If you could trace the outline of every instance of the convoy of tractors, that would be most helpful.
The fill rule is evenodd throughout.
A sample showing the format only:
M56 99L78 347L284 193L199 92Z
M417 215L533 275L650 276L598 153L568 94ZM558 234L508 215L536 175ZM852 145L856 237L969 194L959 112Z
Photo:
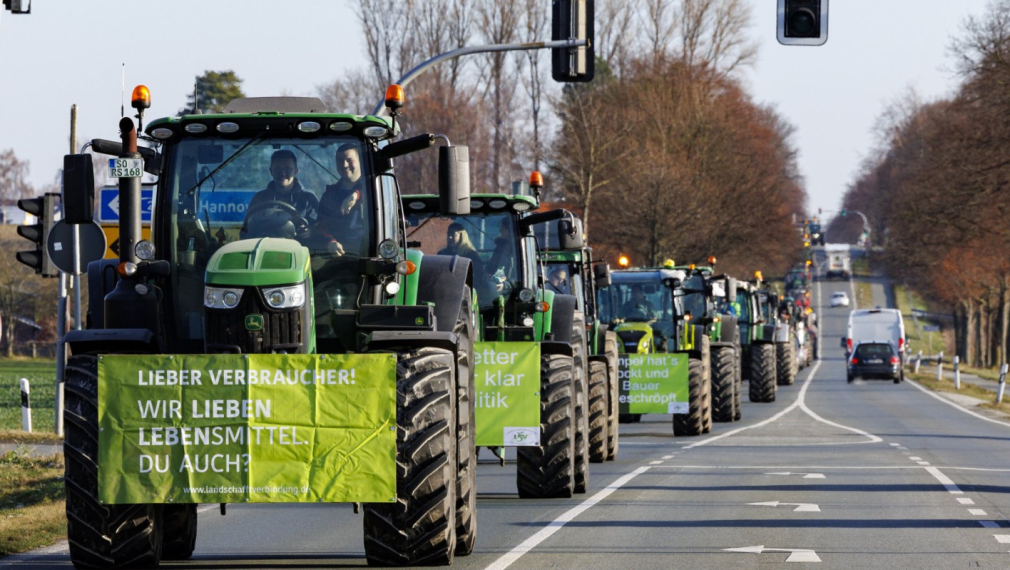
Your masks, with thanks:
M657 402L671 418L671 436L701 436L716 422L740 421L745 381L751 402L771 402L817 355L816 321L809 304L809 263L790 273L776 289L758 273L749 280L718 273L715 257L693 264L612 270L593 250L576 211L542 208L540 173L507 189L487 188L471 194L467 147L449 145L445 136L424 134L396 141L403 89L391 87L380 115L329 114L318 99L284 97L234 100L225 113L185 115L151 121L141 133L132 118L122 118L119 141L93 140L90 146L119 171L120 257L89 264L87 328L66 334L65 404L66 504L71 559L77 568L145 567L191 557L196 543L198 503L273 502L351 502L363 511L364 549L369 565L443 565L472 552L477 538L477 457L485 449L502 459L513 446L519 498L569 498L592 490L591 466L618 458L620 424L641 421ZM71 154L65 159L64 222L92 224L94 199L92 154ZM431 148L438 140L438 185L430 194L400 195L393 159ZM302 203L279 191L293 170L307 187L324 188L310 220ZM141 170L158 176L149 240L141 239ZM151 94L139 87L132 98L141 125ZM116 399L141 410L141 419L117 415ZM231 470L231 457L213 452L235 448L247 468ZM513 362L517 354L533 354L532 374ZM644 393L666 382L684 395ZM656 382L632 383L647 363ZM279 418L282 400L294 408L293 417ZM359 390L353 398L332 395L337 390ZM489 392L491 386L527 392Z

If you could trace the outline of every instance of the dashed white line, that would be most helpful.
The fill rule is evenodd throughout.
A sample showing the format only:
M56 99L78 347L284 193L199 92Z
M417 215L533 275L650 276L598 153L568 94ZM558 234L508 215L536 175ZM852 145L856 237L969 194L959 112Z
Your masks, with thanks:
M916 461L921 461L922 459L921 457L913 456L908 458L911 460Z
M567 511L546 526L486 567L486 570L504 570L525 554L537 546L579 515L604 499L639 475L649 470L649 466L642 466L616 480L611 484L577 506Z
M987 514L985 510L975 508L977 509L968 509L969 514L976 516L984 516Z
M660 465L664 462L662 461L656 460L658 461L654 461L650 462L650 465Z
M930 466L924 469L936 478L946 489L946 490L952 494L963 494L963 493L954 482L941 472L935 467Z
M957 500L960 504L965 505L973 505L975 504L973 500L969 498L962 497L958 497Z
M900 446L900 443L890 443L889 445L896 447Z
M662 458L662 459L667 460L671 459L675 456L671 455L667 455Z
M917 461L917 464L922 466L926 466L930 465L930 463L925 461Z
M998 542L1004 544L1010 544L1010 535L994 535L994 537L997 541Z

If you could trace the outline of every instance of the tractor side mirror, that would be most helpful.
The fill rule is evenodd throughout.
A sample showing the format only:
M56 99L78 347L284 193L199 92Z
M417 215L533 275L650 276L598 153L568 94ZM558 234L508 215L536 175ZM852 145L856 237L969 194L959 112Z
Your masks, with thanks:
M469 155L467 146L441 146L439 150L439 164L438 168L439 184L440 212L444 215L470 215L470 178Z
M584 246L581 220L566 218L559 220L557 228L560 247L564 250L581 250Z
M610 264L602 263L593 266L594 278L597 289L602 289L610 286L612 282L611 275Z
M92 154L69 154L64 156L63 185L63 194L62 198L64 219L68 224L75 225L92 223L94 216L94 209L95 187Z
M735 301L737 294L737 282L735 278L730 277L726 279L727 286L726 284L727 289L726 293L728 298Z

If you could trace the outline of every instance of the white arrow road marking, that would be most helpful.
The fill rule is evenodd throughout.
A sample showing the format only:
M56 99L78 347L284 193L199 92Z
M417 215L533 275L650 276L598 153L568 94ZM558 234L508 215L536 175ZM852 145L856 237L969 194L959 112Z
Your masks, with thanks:
M793 506L797 507L792 512L821 512L819 507L817 504L803 503L791 503L775 501L763 502L750 503L747 505L760 506L767 506L776 507L780 505L787 506Z
M793 549L767 548L762 545L746 547L723 549L724 551L733 552L757 554L761 554L765 552L789 552L790 554L785 562L822 562L814 550L808 549Z
M803 475L803 479L826 479L825 475L820 473L804 473L782 472L772 472L770 473L765 473L765 475L779 475L784 476L799 475Z

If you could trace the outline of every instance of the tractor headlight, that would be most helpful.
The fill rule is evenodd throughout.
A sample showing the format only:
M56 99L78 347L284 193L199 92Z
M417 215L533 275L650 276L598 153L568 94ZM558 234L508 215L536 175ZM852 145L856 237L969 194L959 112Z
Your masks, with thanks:
M140 240L135 247L135 255L140 259L146 261L152 261L155 257L155 247L149 240Z
M271 308L278 309L285 309L301 307L305 302L304 286L301 284L298 285L266 289L262 292L267 303Z
M639 341L638 346L638 350L640 351L644 351L648 349L649 345L649 339L644 337Z
M205 307L215 309L234 309L239 303L243 293L243 289L233 288L222 288L205 286L205 298L204 303Z
M518 296L522 302L531 302L535 297L535 293L532 289L526 288L522 288L519 292Z

